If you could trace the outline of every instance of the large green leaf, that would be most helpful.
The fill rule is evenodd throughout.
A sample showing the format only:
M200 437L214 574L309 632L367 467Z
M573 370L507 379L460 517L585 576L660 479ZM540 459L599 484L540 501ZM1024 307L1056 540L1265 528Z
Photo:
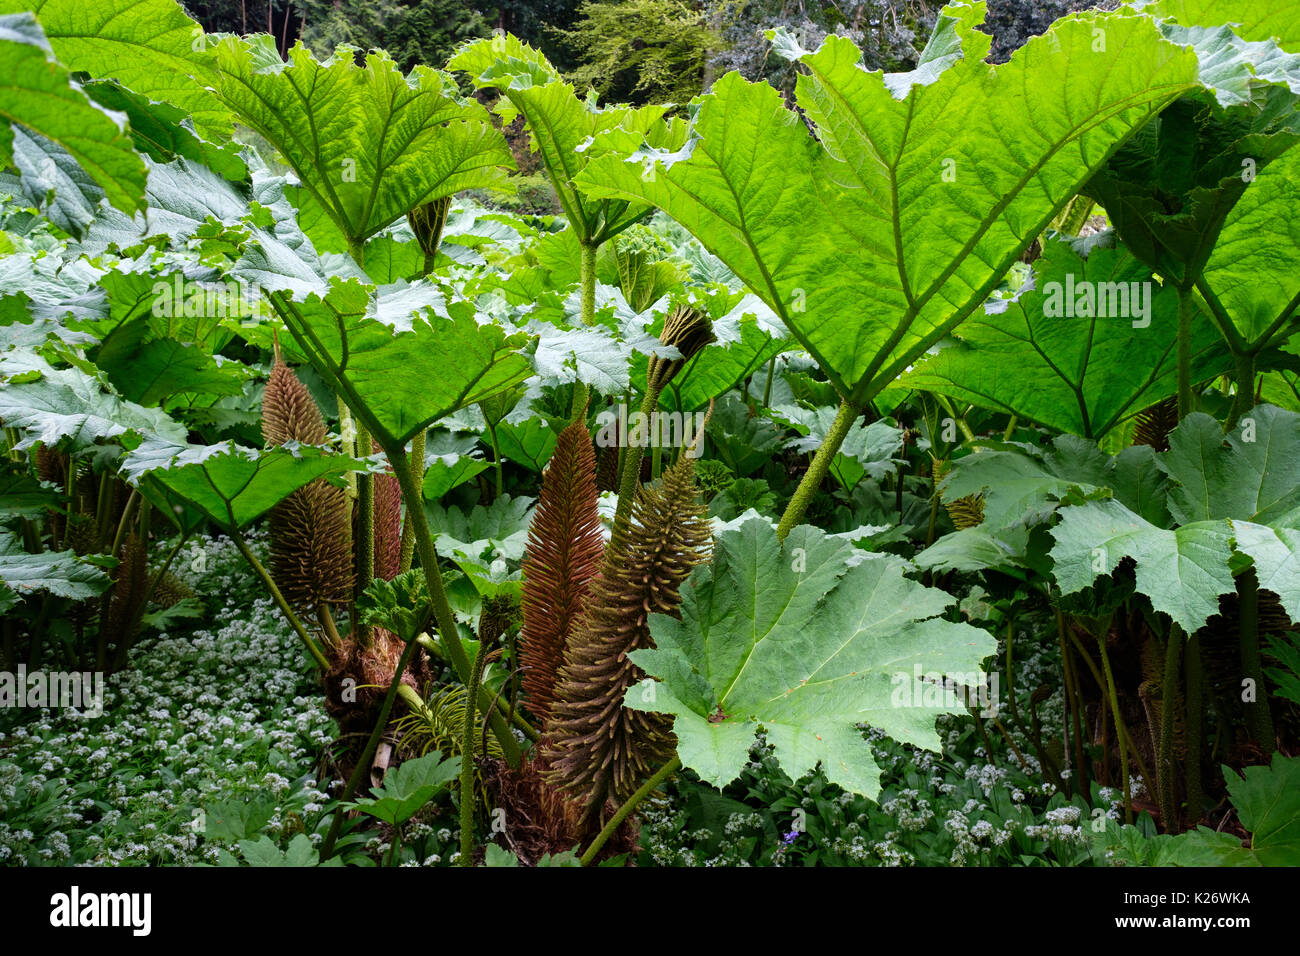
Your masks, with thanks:
M1140 260L1178 285L1189 287L1200 277L1230 212L1258 175L1267 176L1267 166L1300 141L1300 97L1300 56L1287 54L1271 41L1245 42L1227 27L1185 27L1166 20L1159 26L1165 37L1196 49L1203 88L1182 98L1127 142L1085 187L1086 194L1103 205L1124 242Z
M1230 337L1234 331L1250 346L1263 346L1295 332L1295 314L1300 304L1300 220L1290 211L1300 208L1300 149L1292 149L1270 164L1265 173L1254 180L1227 217L1202 276L1201 287L1216 318Z
M300 302L279 294L273 298L298 345L317 369L340 381L353 407L364 404L387 439L401 444L443 416L515 386L528 377L532 366L519 350L528 344L528 336L490 323L480 324L472 305L462 301L447 302L428 284L409 287L389 297L372 297L367 287L355 279L334 280L325 297L313 292Z
M0 531L0 610L13 603L14 595L21 596L38 592L47 592L56 596L77 600L85 600L96 597L112 586L112 580L104 570L70 551L29 554L23 548L20 540L15 535Z
M233 181L247 178L248 170L239 154L243 147L240 142L223 140L221 145L209 142L198 136L193 122L185 111L169 103L159 102L127 89L115 81L96 80L86 84L85 91L92 100L104 108L124 113L128 119L132 139L137 149L146 153L157 162L169 162L181 156L203 164Z
M193 505L223 527L236 530L253 521L296 490L317 479L365 469L366 463L342 456L327 454L323 449L290 443L263 450L242 447L229 442L206 446L147 441L127 454L122 463L121 475L134 484L146 483L165 495Z
M1227 520L1201 521L1171 530L1162 529L1146 521L1113 499L1061 509L1061 521L1051 531L1056 543L1051 552L1056 580L1064 595L1090 587L1098 576L1111 574L1125 557L1134 560L1137 590L1149 598L1154 609L1167 615L1191 635L1219 611L1219 598L1236 591L1230 564L1232 529Z
M361 243L421 204L466 189L497 185L503 178L502 167L513 165L509 149L482 106L461 97L449 76L421 66L405 77L385 52L371 52L364 67L357 67L351 50L343 50L321 63L300 43L291 51L288 65L281 60L271 37L262 35L250 39L227 38L217 46L218 94L239 119L266 137L295 171L311 200L324 211L348 243Z
M1293 623L1300 623L1300 528L1275 528L1239 520L1231 520L1235 549L1253 560L1260 588L1274 592Z
M1162 40L1150 19L1125 11L1067 18L998 67L982 62L992 40L976 30L984 4L952 4L943 11L917 72L886 76L861 69L861 53L847 38L829 36L816 54L803 51L789 36L778 34L775 49L809 69L798 81L797 104L816 128L815 138L772 88L728 74L699 102L687 146L675 154L649 148L626 160L614 155L596 159L577 178L588 195L650 201L678 220L769 304L843 393L860 402L870 398L983 302L1018 256L1127 135L1197 82L1195 53Z
M1169 839L1167 862L1178 865L1225 866L1300 866L1300 759L1275 753L1270 765L1245 767L1239 775L1224 766L1224 775L1230 799L1237 812L1242 825L1250 832L1250 846L1244 847L1231 836L1202 827Z
M1111 574L1124 557L1135 561L1136 588L1191 635L1219 611L1219 597L1235 592L1234 576L1247 558L1254 563L1262 587L1276 592L1291 619L1300 620L1300 433L1300 414L1262 405L1249 412L1227 436L1218 422L1200 412L1187 416L1169 436L1170 449L1158 455L1130 448L1116 458L1113 474L1099 481L1115 489L1116 500L1091 501L1060 509L1061 521L1051 532L1056 542L1051 553L1056 581L1066 595L1091 586L1097 577ZM1167 476L1167 482L1158 480L1152 464Z
M1174 518L1181 524L1217 518L1232 518L1274 525L1300 513L1300 414L1265 405L1253 409L1226 436L1218 422L1201 412L1187 416L1170 435L1170 450L1161 456L1162 466L1174 483L1169 496L1169 507Z
M134 151L129 135L105 112L93 104L52 55L48 41L30 13L7 13L0 16L0 73L10 78L0 88L0 166L8 165L14 146L15 123L38 135L37 140L56 144L99 188L113 205L130 213L142 205L146 173L142 160ZM59 155L50 155L36 173L46 172L50 181L47 188L67 188L67 177L75 175L61 163ZM0 0L0 12L9 4Z
M496 109L506 123L522 114L531 132L534 149L538 151L565 214L579 241L597 246L640 218L648 209L647 203L618 198L592 199L576 191L573 180L604 147L591 141L596 134L622 127L633 135L633 144L648 135L656 147L680 147L685 134L681 124L666 125L659 122L669 106L653 105L634 109L626 107L597 108L594 99L582 100L542 54L510 35L474 41L462 47L449 62L448 69L466 71L477 88L497 88L504 96Z
M795 779L820 763L830 781L872 797L879 792L880 770L857 724L866 723L903 742L937 750L941 744L933 723L939 714L964 712L961 704L945 699L933 682L942 674L970 687L983 681L980 663L997 648L988 632L939 618L954 598L905 578L903 562L886 556L868 556L808 525L795 528L781 545L769 521L751 520L716 536L713 562L696 570L682 590L681 620L655 614L650 621L656 648L636 651L630 657L651 676L628 691L624 703L631 708L674 714L679 757L706 781L720 788L740 776L756 731L762 727L784 770Z
M1003 310L988 310L967 320L954 334L956 339L902 378L902 384L1002 410L1052 428L1089 438L1099 438L1131 416L1177 392L1178 292L1156 281L1150 270L1124 249L1096 248L1084 259L1065 241L1048 242L1035 265L1035 289L1025 291ZM1231 370L1234 361L1208 322L1194 324L1192 380L1201 381Z
M52 447L64 443L75 449L128 434L184 442L187 430L158 409L142 407L121 397L106 381L79 368L56 369L33 353L0 353L0 423L22 432L17 448L27 448L39 442Z
M1300 53L1300 3L1295 0L1135 0L1134 7L1154 16L1173 18L1183 26L1232 26L1235 32L1244 39L1252 41L1274 40L1285 49Z
M60 61L70 69L103 79L115 79L131 90L155 100L171 103L186 110L200 133L213 138L230 134L230 118L210 89L216 80L213 57L203 30L174 0L97 0L92 4L79 0L0 0L0 14L26 10L34 12Z

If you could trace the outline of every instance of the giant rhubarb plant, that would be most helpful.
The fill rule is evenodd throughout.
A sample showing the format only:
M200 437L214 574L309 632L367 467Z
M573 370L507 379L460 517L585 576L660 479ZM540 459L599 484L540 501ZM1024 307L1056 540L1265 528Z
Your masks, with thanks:
M720 788L739 777L758 731L763 730L785 772L795 779L820 764L830 781L873 798L879 791L880 770L858 725L866 723L901 741L935 750L941 745L933 723L939 714L964 712L965 693L983 682L981 663L997 646L989 632L942 618L954 598L906 578L906 564L888 555L866 555L810 526L799 526L781 544L768 520L753 519L716 536L712 564L696 569L682 589L680 616L652 615L648 626L655 648L632 650L628 668L639 667L651 676L627 692L626 708L673 716L678 758L704 780Z
M1274 344L1291 316L1293 293L1265 303L1243 303L1235 295L1225 307L1209 280L1208 265L1221 237L1229 239L1228 261L1217 266L1219 283L1239 287L1242 273L1252 277L1262 268L1287 273L1286 264L1274 261L1276 237L1269 228L1260 236L1259 200L1277 200L1276 188L1263 186L1273 175L1272 165L1300 140L1300 59L1271 40L1244 40L1227 26L1184 25L1169 17L1160 21L1162 35L1197 51L1203 87L1178 100L1116 152L1086 185L1085 192L1103 205L1126 246L1179 293L1178 365L1180 418L1194 410L1192 343L1198 316L1197 290L1210 306L1209 311L1236 360L1237 416L1252 407L1255 370L1260 352ZM1146 8L1160 17L1167 12L1208 17L1183 23L1208 24L1253 20L1246 29L1255 36L1265 29L1256 14L1263 5L1241 0L1172 5L1168 12L1160 2ZM1230 237L1226 226L1237 205L1258 189L1265 191L1237 219L1239 224ZM1257 238L1264 246L1263 256L1243 259L1239 245ZM1300 50L1296 26L1284 28L1291 49ZM1285 181L1295 176L1289 168L1279 173Z
M477 88L494 88L503 95L496 109L506 123L522 115L532 134L533 141L580 248L581 319L585 325L594 322L597 253L601 245L642 217L650 209L647 202L626 197L593 197L584 195L575 188L575 178L603 148L591 141L597 134L618 127L634 131L638 137L648 137L653 145L670 149L679 147L684 139L684 126L660 122L668 105L599 108L593 96L583 101L542 54L510 35L471 42L459 50L448 64L449 69L466 71Z
M268 138L296 173L302 186L301 207L307 230L319 250L348 251L362 265L364 241L422 205L465 189L499 185L512 159L504 140L480 105L459 95L450 76L419 66L405 77L384 52L369 53L364 67L357 66L350 51L319 62L303 45L292 49L288 65L282 61L271 37L263 35L247 39L227 38L217 47L218 95L239 120Z
M654 203L682 223L768 303L817 361L844 399L840 414L780 524L782 536L797 524L853 421L870 400L984 302L1014 261L1127 136L1198 81L1195 54L1163 39L1150 19L1125 10L1067 17L997 67L983 62L992 41L974 29L983 18L984 3L953 3L944 9L915 72L887 76L863 70L860 51L847 39L830 36L816 53L802 49L788 34L775 34L775 51L807 68L797 83L797 103L816 133L811 134L771 87L728 75L698 101L686 146L675 153L648 145L628 158L612 154L593 159L575 180L588 197ZM613 132L627 153L633 133Z
M473 306L463 301L448 301L431 286L421 285L396 292L390 297L376 296L358 280L334 281L327 294L311 293L298 300L287 290L268 292L271 303L285 323L301 353L355 414L359 424L382 448L398 480L444 651L461 679L469 685L472 669L441 579L437 555L423 505L420 480L408 457L407 443L443 416L512 388L525 379L532 369L521 351L528 338L491 324L480 325ZM493 729L511 764L519 762L518 747L486 689L482 695ZM405 665L403 661L394 677L393 695Z

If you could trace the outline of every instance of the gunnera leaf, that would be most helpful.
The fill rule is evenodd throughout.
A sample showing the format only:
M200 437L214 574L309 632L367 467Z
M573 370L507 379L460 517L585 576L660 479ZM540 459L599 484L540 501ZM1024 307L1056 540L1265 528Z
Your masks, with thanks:
M550 716L557 678L570 632L583 611L591 582L598 572L604 544L597 505L596 464L592 443L583 421L576 421L561 432L548 467L544 473L538 502L529 531L529 542L523 562L523 623L520 656L528 708L545 728Z
M965 712L964 695L983 684L982 661L996 650L996 641L987 631L942 617L955 598L906 578L907 564L889 555L864 555L850 544L809 526L796 526L782 543L768 520L754 519L718 534L712 563L696 570L682 590L680 616L652 615L650 629L656 648L631 652L631 660L652 676L627 693L625 707L674 715L679 758L705 781L721 788L740 776L760 727L787 775L796 779L820 763L830 781L873 799L880 789L880 769L858 725L869 724L898 741L933 750L941 748L934 721L940 714Z
M578 796L588 822L600 817L608 800L624 801L674 753L674 739L665 716L623 707L624 694L643 674L627 655L635 650L653 647L649 624L651 614L677 616L680 601L678 589L694 567L707 559L711 546L711 524L698 498L691 459L684 457L665 474L660 486L640 489L633 505L630 532L611 541L599 578L591 586L588 608L571 635L555 692L551 729L544 734L540 751L549 764L548 781Z

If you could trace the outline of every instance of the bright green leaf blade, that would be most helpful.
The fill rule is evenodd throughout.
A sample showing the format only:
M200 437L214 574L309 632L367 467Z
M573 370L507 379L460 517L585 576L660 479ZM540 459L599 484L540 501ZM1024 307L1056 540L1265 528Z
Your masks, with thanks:
M596 246L642 217L648 208L646 203L617 198L593 199L578 192L573 185L578 173L607 147L590 141L595 134L621 126L631 138L631 148L637 148L641 136L650 135L660 147L680 147L685 131L678 123L665 127L658 122L669 107L656 104L636 109L624 107L596 108L593 102L581 100L543 55L511 35L472 41L456 52L447 68L466 71L477 88L497 88L505 97L496 109L506 122L522 114L568 221L581 241Z
M970 55L936 76L934 62L917 76L885 78L860 69L858 50L846 39L829 36L819 52L799 56L812 73L799 79L799 103L818 127L819 144L771 88L726 75L701 102L687 147L674 155L647 151L626 162L612 156L594 160L578 179L587 194L650 201L677 219L769 304L842 391L864 400L983 302L1015 259L1127 134L1197 81L1194 54L1163 41L1149 19L1123 12L1061 21L1047 37L1034 38L1006 64L990 68ZM963 42L987 47L987 36L964 30ZM1104 50L1098 48L1094 28L1103 30Z
M364 469L366 464L350 458L326 454L322 449L290 443L263 450L244 448L229 442L208 446L182 445L148 440L125 456L120 473L132 483L148 482L172 496L198 508L223 527L238 529L259 517L289 495L314 480Z
M209 89L216 81L214 62L203 29L173 0L98 0L94 4L76 0L0 0L0 12L9 13L27 9L34 12L60 61L70 69L103 79L115 79L134 92L185 109L202 135L212 137L228 136L231 130L230 117Z
M1054 576L1063 593L1070 594L1091 586L1097 577L1112 573L1124 557L1135 561L1136 588L1150 599L1153 608L1168 615L1190 636L1219 611L1219 597L1236 592L1230 567L1232 531L1227 521L1204 521L1171 530L1157 528L1112 499L1061 509L1061 520L1051 531L1056 543L1050 554L1055 562Z
M1300 208L1300 149L1292 149L1270 164L1251 184L1228 216L1202 276L1215 301L1211 303L1248 343L1263 345L1295 330L1286 324L1300 306L1300 218L1279 211Z
M0 89L0 165L7 165L14 135L9 123L18 123L59 147L89 176L113 205L129 213L142 206L146 171L128 136L110 116L89 101L82 89L71 81L68 71L53 59L45 36L30 14L8 12L0 17L0 73L11 78ZM51 158L51 179L58 170L58 160ZM0 0L0 12L11 4Z
M262 134L279 150L307 190L349 242L360 244L420 204L467 189L498 185L504 176L502 168L514 164L508 147L480 104L460 97L449 76L421 66L405 77L386 53L372 52L361 69L347 51L320 62L300 43L290 53L289 65L281 61L270 37L227 38L217 48L219 95L240 120Z
M855 555L853 548L805 525L792 531L782 547L768 521L752 520L718 535L712 564L696 570L683 590L682 619L654 615L651 626L657 648L634 652L631 657L653 678L629 690L625 702L630 708L673 713L682 762L718 787L740 775L756 728L762 725L785 771L795 779L820 763L831 782L872 797L879 791L879 769L856 724L867 723L904 742L935 749L941 745L933 723L938 714L965 711L926 683L943 673L968 686L983 680L980 664L997 646L988 632L937 618L953 598L903 577L904 564L888 557Z
M1230 25L1239 36L1250 41L1276 40L1284 49L1300 52L1300 2L1294 0L1167 0L1138 0L1132 5L1148 15L1172 18L1184 26L1211 26Z
M103 381L77 368L55 369L37 356L0 352L0 422L21 432L22 436L16 447L23 450L39 442L52 447L66 442L68 447L76 449L131 433L176 442L185 441L186 429L158 409L145 408L124 399Z
M0 583L19 596L42 592L74 600L87 600L98 596L112 586L112 580L104 570L86 561L71 551L27 554L16 535L0 531ZM4 595L0 593L0 603L4 603Z
M1035 289L1024 292L1003 310L975 314L954 333L958 341L930 357L901 379L903 384L1004 411L1055 429L1097 440L1133 414L1177 393L1178 294L1173 288L1159 285L1147 268L1124 250L1097 248L1084 260L1065 241L1048 242L1035 266ZM1232 370L1233 361L1213 327L1206 320L1194 324L1192 381L1201 381Z
M344 380L353 394L348 396L364 403L393 441L401 443L447 414L495 395L524 381L532 370L527 358L518 351L529 343L526 335L489 323L480 325L472 305L464 302L445 303L426 286L413 286L393 297L373 302L366 287L356 280L335 281L325 298L313 293L300 303L277 296L277 306L299 346L319 370Z
M1300 415L1263 404L1244 416L1236 428L1225 435L1219 422L1200 412L1187 416L1169 436L1170 450L1162 456L1162 466L1175 484L1169 495L1169 510L1180 524L1226 517L1271 525L1300 509Z
M1234 773L1225 773L1230 798L1237 809L1242 823L1251 833L1251 848L1260 864L1266 866L1300 866L1300 759L1275 753L1269 766L1245 767L1240 778Z
M1234 547L1253 560L1260 588L1274 592L1292 622L1300 622L1300 530L1289 528L1273 528L1244 521L1232 520Z

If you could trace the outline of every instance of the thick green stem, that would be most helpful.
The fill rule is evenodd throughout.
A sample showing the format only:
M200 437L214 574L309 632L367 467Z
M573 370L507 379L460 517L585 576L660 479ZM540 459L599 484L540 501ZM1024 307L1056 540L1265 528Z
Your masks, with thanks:
M1253 409L1255 402L1256 357L1254 352L1243 352L1236 355L1236 368L1234 377L1236 388L1236 392L1229 416L1225 426L1225 432L1235 427L1242 417Z
M618 502L613 527L613 535L620 539L628 530L635 493L638 485L642 460L644 455L644 441L630 442L630 436L626 436L625 441L626 450L620 475ZM636 437L644 439L649 432L652 416L657 407L661 388L649 386L640 409L640 420L646 432Z
M370 765L387 724L403 676L418 646L417 642L411 640L406 645L381 705L381 709L371 733L354 769L346 784L328 832L321 846L320 859L325 860L331 855L341 829L344 811L343 807L357 791L370 769Z
M337 402L342 454L348 457L357 457L358 453L356 438L356 427L354 418L343 397L336 396ZM357 475L355 471L349 471L344 475L349 499L354 499L357 494Z
M1069 755L1071 740L1073 744L1076 779L1073 783L1073 792L1082 794L1089 800L1088 774L1083 752L1080 713L1080 702L1070 650L1066 636L1066 626L1063 612L1057 608L1055 612L1058 631L1058 640L1061 653L1063 686L1066 708L1064 719L1065 751Z
M498 713L522 732L529 741L536 742L540 740L541 733L527 721L518 709L511 709L509 701L498 695L495 699L495 706ZM426 651L440 660L446 660L446 653L439 644L427 635L422 634L416 639ZM480 700L484 699L481 694Z
M1247 722L1256 744L1267 753L1275 748L1275 736L1262 669L1259 640L1258 591L1258 578L1253 568L1242 574L1239 580L1239 641L1243 676L1253 682L1254 700L1246 703Z
M636 807L681 766L680 758L675 756L667 762L629 798L616 812L597 835L581 857L580 862L582 866L589 866L604 845Z
M1177 339L1178 405L1180 420L1195 410L1195 401L1193 393L1191 376L1192 362L1191 340L1192 336L1192 322L1195 312L1195 305L1190 287L1178 287L1179 303Z
M477 707L477 696L486 655L487 641L483 640L479 644L467 687L465 727L462 740L460 773L459 777L460 799L459 817L460 823L460 866L473 867L474 833L474 784Z
M229 534L243 557L263 583L271 597L294 631L307 648L308 652L324 672L329 670L329 662L321 650L291 608L268 571L252 552L244 538L237 529L231 528Z
M1122 780L1126 823L1131 824L1133 820L1132 801L1128 754L1126 735L1118 701L1116 687L1106 647L1104 634L1098 634L1097 639L1105 677L1105 686L1113 719L1116 726L1116 734L1120 749Z
M583 325L592 325L595 319L596 264L598 246L583 242L580 246L580 317Z
M104 550L108 544L108 536L112 525L111 518L113 494L112 484L113 474L107 471L101 476L96 507L97 539L100 551Z
M1164 676L1162 686L1162 711L1159 744L1158 767L1159 780L1158 785L1162 821L1166 833L1176 833L1180 831L1177 809L1176 763L1173 756L1177 713L1176 706L1180 684L1179 677L1182 647L1186 640L1185 633L1179 625L1173 624L1167 640Z
M347 244L349 253L358 266L364 270L365 258L364 241L358 240L348 239Z
M105 670L107 665L107 643L109 635L109 614L113 592L110 588L101 598L97 642L97 666L100 671ZM129 497L119 521L109 551L114 558L118 558L126 536L126 530L134 517L137 506L141 499L138 489L132 488ZM130 638L129 632L124 631L117 636L120 643L125 644ZM119 569L119 573L126 573L126 569Z
M807 472L797 488L782 517L777 530L778 539L783 540L802 519L829 469L830 465L859 414L859 410L846 399L841 404L828 433L818 450Z
M1188 641L1185 665L1186 692L1185 696L1186 790L1187 817L1190 826L1195 826L1202 816L1202 782L1201 755L1202 743L1203 671L1199 636L1193 635Z
M357 568L358 579L355 592L358 596L370 585L375 576L374 507L374 475L361 473L358 478ZM357 440L359 457L365 457L372 453L371 437L365 426L357 421ZM359 621L353 624L363 646L369 645L370 629Z
M472 664L460 639L458 628L444 588L437 557L421 498L421 490L416 484L405 450L398 445L385 449L398 480L408 515L412 520L416 551L419 556L439 633L439 644L460 679L468 686ZM510 767L518 767L522 759L519 747L504 717L493 706L486 689L480 689L479 700L485 712L490 712L490 726L501 746L505 760Z
M413 437L410 456L416 484L422 488L425 471L425 458L427 430L422 429ZM411 569L414 555L414 528L409 513L409 504L408 513L403 525L400 549L399 572L404 573Z
M495 475L495 491L498 498L504 493L503 482L503 466L497 438L495 425L489 420L487 425L489 433L490 444L493 454L493 464Z
M1122 735L1132 760L1137 766L1142 779L1150 785L1156 778L1149 771L1134 741L1133 735L1129 732L1126 724L1121 719L1116 732ZM1097 686L1102 689L1103 693L1107 692L1108 684L1097 665L1092 659L1077 635L1067 630L1068 636L1080 659L1084 661ZM1082 691L1076 675L1076 698L1082 701Z

